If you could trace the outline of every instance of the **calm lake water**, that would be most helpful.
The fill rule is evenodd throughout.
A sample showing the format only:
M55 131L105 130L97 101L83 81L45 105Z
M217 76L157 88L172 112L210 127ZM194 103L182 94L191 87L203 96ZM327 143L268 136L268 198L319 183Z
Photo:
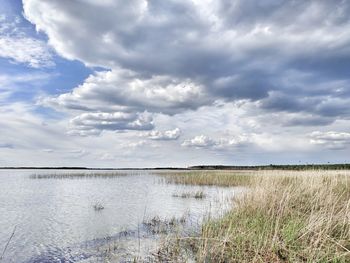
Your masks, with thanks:
M2 262L104 262L100 254L113 243L116 250L115 242L124 243L124 247L119 245L120 253L131 254L138 250L146 251L154 249L156 242L149 242L157 239L148 235L142 226L142 222L155 216L162 218L179 218L187 215L193 225L199 225L204 216L210 214L217 216L224 213L228 198L233 196L235 189L231 188L186 186L162 183L161 178L150 171L126 171L127 175L110 177L90 177L57 179L32 179L31 174L93 173L97 171L39 170L0 170L0 252L1 254L15 226L16 231L8 246ZM173 197L172 195L202 190L206 196L202 199ZM96 212L93 206L97 203L103 204L104 209ZM125 170L120 172L125 175ZM106 171L102 173L111 173Z

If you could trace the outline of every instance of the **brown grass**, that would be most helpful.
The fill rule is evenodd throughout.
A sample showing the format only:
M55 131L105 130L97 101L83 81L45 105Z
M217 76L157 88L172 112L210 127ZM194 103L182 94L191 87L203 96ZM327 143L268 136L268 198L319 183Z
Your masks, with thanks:
M234 171L236 172L228 171L187 171L185 172L178 172L166 173L162 172L156 174L162 177L164 182L168 183L188 185L215 186L231 187L234 186L243 186L250 185L250 182L256 173L249 171Z
M220 172L198 174L198 179L193 175L182 175L173 182L208 184L211 178L220 185L236 185L241 181L251 188L245 194L235 201L233 209L221 219L209 221L203 225L200 235L189 237L178 236L170 238L160 250L158 259L162 261L185 262L191 258L198 262L350 262L350 171L304 171L300 172L284 171L262 171L248 175L248 180L240 174L224 172L220 179ZM177 175L169 175L173 178Z

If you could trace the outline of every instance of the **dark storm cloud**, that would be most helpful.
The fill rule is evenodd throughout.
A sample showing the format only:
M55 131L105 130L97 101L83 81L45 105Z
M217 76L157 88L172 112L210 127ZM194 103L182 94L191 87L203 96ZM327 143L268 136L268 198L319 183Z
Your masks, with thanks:
M228 100L235 99L245 99L258 100L264 98L268 96L268 91L274 88L274 84L271 80L269 75L261 72L251 71L246 72L241 72L231 76L216 78L210 87L213 89L207 92L214 94L218 97L224 98Z
M304 114L302 115L289 118L288 117L283 119L281 123L285 126L325 126L330 124L334 122L334 119L332 118L314 115L306 115Z
M222 0L224 1L219 1L219 11L227 25L232 27L235 26L251 27L259 23L265 24L269 24L287 27L295 27L302 22L306 31L308 27L317 28L323 25L339 25L347 23L349 20L350 5L348 1L340 0L333 1L321 0L312 0L308 1L298 0L291 1L279 0L274 0L258 1L254 0L236 1Z
M348 119L350 117L350 113L349 100L337 99L327 99L329 100L325 100L320 104L316 106L316 112L323 116L332 117L336 117Z
M312 102L314 103L316 102L312 100L314 99L306 98L301 98L293 96L293 95L281 93L270 93L269 97L266 99L262 100L260 105L262 109L266 109L272 111L279 111L294 112L307 111L311 110L313 106Z

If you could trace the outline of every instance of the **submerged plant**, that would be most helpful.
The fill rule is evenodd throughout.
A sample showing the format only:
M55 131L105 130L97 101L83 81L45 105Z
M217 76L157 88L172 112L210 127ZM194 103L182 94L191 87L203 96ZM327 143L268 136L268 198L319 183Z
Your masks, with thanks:
M163 218L165 219L163 219L158 216L156 216L148 220L144 220L143 223L147 231L151 232L153 234L167 234L172 232L179 227L183 226L186 222L186 217L185 215L179 218L173 217L169 219Z
M95 211L100 211L104 209L104 206L100 203L98 202L94 204L93 207Z
M180 193L175 193L171 196L175 197L184 198L189 198L202 199L206 197L205 193L202 191L197 191L192 193L190 192L185 192L178 194Z

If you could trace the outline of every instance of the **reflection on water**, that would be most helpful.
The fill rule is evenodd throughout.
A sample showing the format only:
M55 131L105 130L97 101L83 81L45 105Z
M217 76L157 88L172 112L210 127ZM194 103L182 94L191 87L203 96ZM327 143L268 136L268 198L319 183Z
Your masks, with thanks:
M163 219L180 218L189 213L188 224L198 225L204 215L210 213L217 215L225 210L222 206L227 198L233 195L233 189L227 188L187 186L164 184L160 183L159 177L148 171L123 171L119 175L114 171L105 171L112 176L96 176L96 171L15 170L0 170L0 252L2 250L10 236L14 227L17 226L16 232L8 247L2 262L96 262L98 258L102 259L107 252L113 251L122 254L144 253L145 251L154 249L157 243L151 241L156 239L147 231L145 221L157 217ZM177 198L172 195L176 193L201 191L205 194L205 198ZM103 209L99 210L93 209L96 203L103 205ZM92 173L88 176L83 176L84 173ZM78 176L70 176L74 172Z

